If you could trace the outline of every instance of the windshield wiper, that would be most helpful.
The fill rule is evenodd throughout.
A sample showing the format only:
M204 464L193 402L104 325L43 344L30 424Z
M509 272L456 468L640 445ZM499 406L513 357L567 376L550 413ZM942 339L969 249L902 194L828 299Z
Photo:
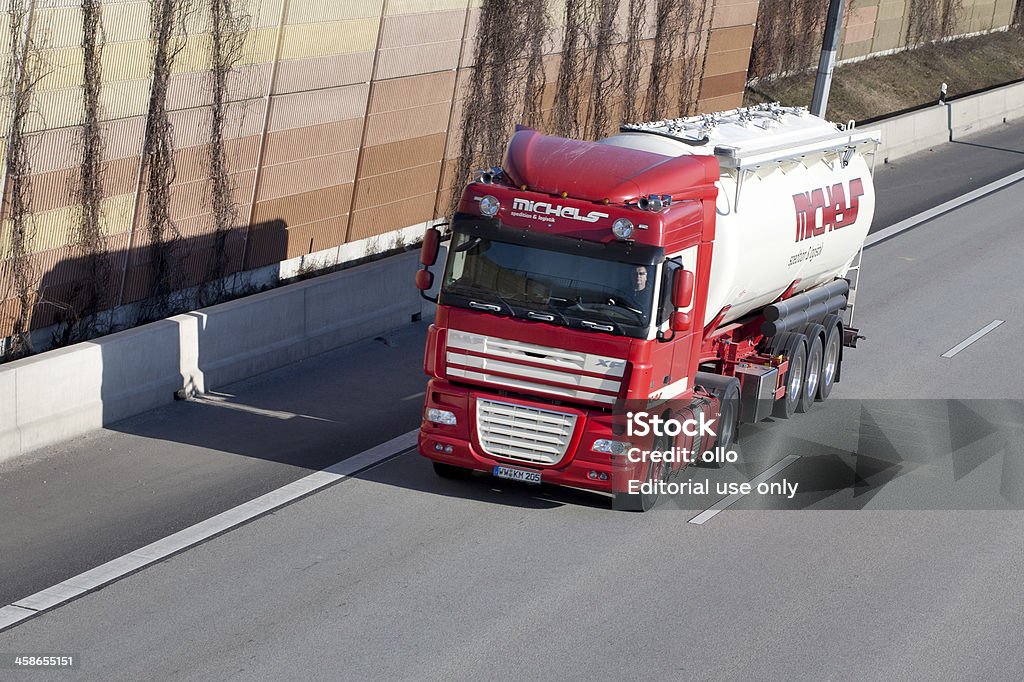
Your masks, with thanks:
M624 334L621 326L616 322L605 319L594 320L585 318L578 316L573 316L571 319L582 328L594 331L600 331L610 333ZM567 320L572 311L566 311Z
M605 332L622 334L622 331L618 324L609 321L607 322L599 322L583 319L579 319L580 325L587 329Z
M568 322L562 313L550 306L542 310L527 310L526 317L530 319L558 324L562 326L568 326Z
M468 299L468 306L477 309L497 313L501 313L507 310L507 314L512 317L516 317L515 310L509 301L495 291L482 290L465 287L451 287L443 292L446 293ZM504 307L491 302L490 299L497 299Z

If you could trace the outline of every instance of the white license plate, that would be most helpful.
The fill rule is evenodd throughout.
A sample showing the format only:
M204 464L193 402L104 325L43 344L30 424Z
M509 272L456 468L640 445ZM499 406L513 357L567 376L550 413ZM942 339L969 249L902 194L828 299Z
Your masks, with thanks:
M492 473L495 477L533 484L541 484L541 472L525 470L502 466L495 466Z

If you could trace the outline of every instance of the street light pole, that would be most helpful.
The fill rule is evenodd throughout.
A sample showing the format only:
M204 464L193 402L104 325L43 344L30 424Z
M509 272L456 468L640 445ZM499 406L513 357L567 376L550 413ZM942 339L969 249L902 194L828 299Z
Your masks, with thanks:
M812 98L811 111L814 115L823 117L827 106L831 80L837 52L843 14L844 0L830 0L816 80Z

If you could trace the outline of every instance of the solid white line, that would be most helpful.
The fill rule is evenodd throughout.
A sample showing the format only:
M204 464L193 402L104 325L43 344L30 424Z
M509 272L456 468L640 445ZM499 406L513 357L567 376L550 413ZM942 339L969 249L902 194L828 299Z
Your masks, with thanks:
M940 356L942 357L951 358L1005 322L997 319L992 322L981 329Z
M415 446L418 430L413 430L261 496L62 582L31 595L0 609L0 631L41 612L55 607L253 519L399 454Z
M734 493L718 502L691 519L690 518L689 523L701 525L715 516L720 512L733 504L746 495L745 493ZM793 462L801 457L797 455L789 455L748 482L755 489L757 485L768 480L787 467Z
M885 240L917 225L954 209L962 205L1024 179L1024 169L988 184L902 221L891 226L869 235L865 241L865 248Z
M414 399L425 396L425 391L420 391L422 392L415 393L402 398L399 400L406 401Z
M35 615L35 611L30 610L11 605L0 608L0 631L29 617Z

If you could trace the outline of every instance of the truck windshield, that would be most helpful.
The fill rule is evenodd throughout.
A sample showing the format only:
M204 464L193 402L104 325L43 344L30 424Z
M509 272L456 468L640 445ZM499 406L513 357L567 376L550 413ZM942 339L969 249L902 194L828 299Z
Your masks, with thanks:
M441 291L441 303L482 310L512 317L535 320L580 329L645 338L649 327L656 276L656 266L626 263L495 240L482 236L456 232L452 240Z

